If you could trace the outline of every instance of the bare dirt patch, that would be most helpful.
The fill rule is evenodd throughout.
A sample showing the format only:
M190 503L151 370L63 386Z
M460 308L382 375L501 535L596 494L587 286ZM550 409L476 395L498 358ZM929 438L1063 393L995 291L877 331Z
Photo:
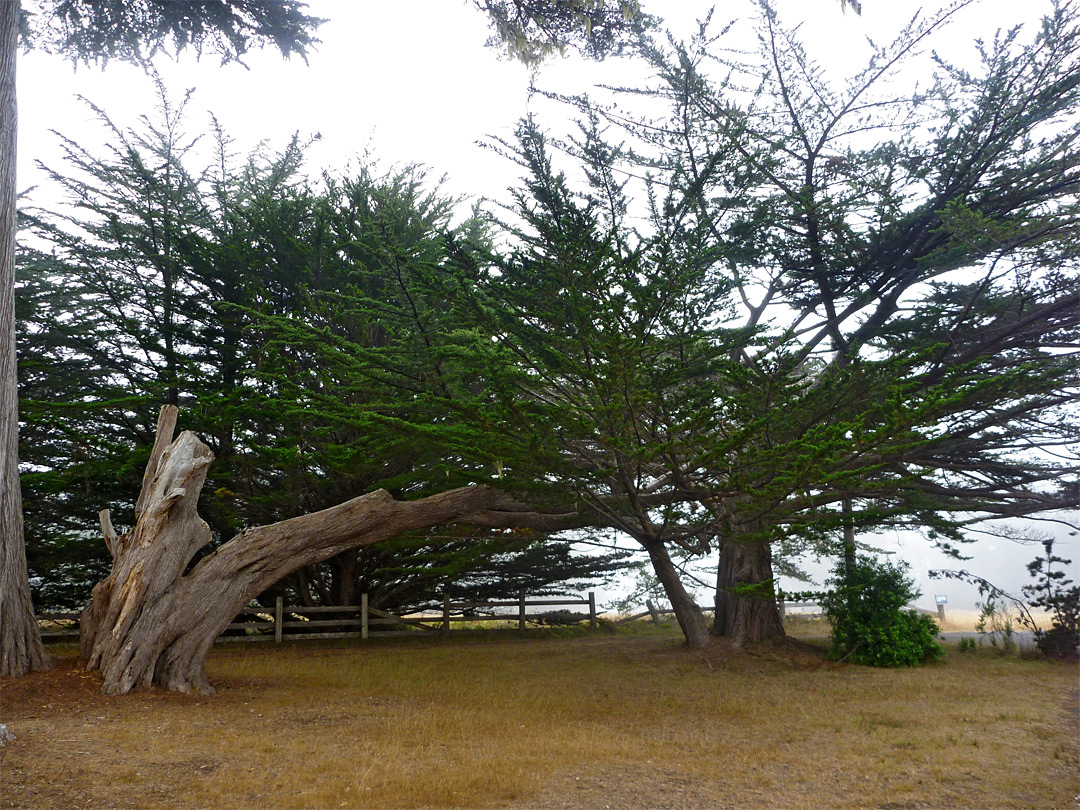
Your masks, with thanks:
M100 694L98 678L79 669L73 657L59 657L54 670L0 683L0 717L19 737L0 751L0 806L26 808L297 808L350 807L672 808L779 807L1066 807L1079 792L1075 666L951 652L945 665L891 672L824 662L818 647L796 642L741 652L719 642L706 651L689 652L668 635L572 639L232 650L214 653L209 664L215 695L187 696L151 690L116 698Z

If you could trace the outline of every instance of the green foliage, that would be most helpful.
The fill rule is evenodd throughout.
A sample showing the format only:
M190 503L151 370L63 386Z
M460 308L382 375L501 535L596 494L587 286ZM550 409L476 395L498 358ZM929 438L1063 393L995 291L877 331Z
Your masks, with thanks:
M568 47L573 46L590 58L599 59L621 50L636 31L654 21L642 12L638 0L473 0L476 6L488 15L494 33L488 45L506 47L509 57L534 66L553 54L563 55Z
M1080 377L1076 128L1065 118L1080 102L1080 36L1074 8L1057 7L1029 44L1013 32L981 47L979 67L963 72L940 59L930 88L891 90L884 83L953 12L913 22L849 84L833 88L766 3L759 20L760 53L731 55L705 22L690 43L634 39L658 80L626 95L663 105L636 122L632 106L571 100L582 113L579 131L554 149L531 119L503 149L524 169L509 225L480 218L452 225L454 203L429 188L420 169L308 180L301 175L302 144L237 165L219 132L220 171L191 169L176 105L143 133L113 131L116 151L103 161L66 142L81 177L62 179L80 208L69 219L39 217L36 228L51 250L24 252L25 395L35 519L73 539L103 501L130 505L140 467L119 448L148 445L157 404L179 401L217 456L203 506L217 536L332 504L379 486L407 498L450 486L493 481L531 503L625 532L662 559L670 547L695 558L722 547L734 596L771 598L772 554L833 553L838 534L916 525L951 552L973 516L1002 517L1076 505L1075 462L1032 457L1032 444L1072 453L1078 427L1068 414ZM288 585L315 600L343 599L360 585L355 557ZM414 568L457 576L463 556L440 557L423 536L410 538L428 557ZM585 24L576 12L614 4L561 3L571 27ZM554 165L562 154L585 180L577 185ZM490 3L510 14L540 6Z
M1051 625L1049 629L1035 628L1036 646L1046 655L1051 657L1074 659L1080 656L1080 587L1066 579L1064 570L1055 570L1054 565L1066 566L1072 561L1053 554L1054 539L1049 538L1044 541L1044 555L1028 564L1029 573L1037 581L1023 589L1024 594L1029 597L1031 606L1051 611Z
M1077 227L1075 190L1079 169L1073 124L1058 126L1059 116L1080 101L1080 40L1075 9L1057 7L1028 44L1014 32L980 48L980 68L966 72L941 61L924 105L879 77L901 67L922 43L957 12L952 9L916 22L874 53L866 70L846 85L834 85L767 4L762 4L759 53L746 55L735 73L714 70L725 36L704 26L700 35L684 43L655 41L640 50L656 69L658 87L643 93L669 109L668 119L629 120L622 104L574 102L634 140L633 153L663 156L633 169L663 174L671 193L665 204L685 222L704 223L702 247L723 256L732 283L731 313L756 329L724 394L733 435L714 474L716 501L738 527L765 513L771 543L799 539L822 550L847 519L856 531L900 523L928 528L941 547L953 550L971 513L1022 514L1044 507L1048 493L1062 508L1077 505L1074 476L1018 450L1033 443L1063 448L1076 440L1076 428L1062 407L1075 399L1078 359L1073 350L1049 351L1047 346L1074 346L1078 327ZM870 131L880 134L872 146L849 134ZM778 324L799 323L791 330L767 327L770 311ZM743 85L735 75L760 76L760 84ZM838 506L847 500L854 506L846 520Z
M570 626L578 624L589 619L589 615L574 612L567 609L562 609L544 612L543 614L535 614L529 617L541 626L560 627Z
M830 592L819 590L791 591L786 591L781 589L777 589L776 594L776 598L783 601L796 602L804 601L811 602L818 602Z
M746 333L723 326L717 318L732 287L700 224L684 222L652 198L646 228L632 227L624 181L615 171L621 148L606 141L595 117L581 120L572 151L587 182L577 189L553 164L554 149L532 119L520 123L516 141L502 146L525 170L522 187L514 190L516 224L506 226L513 247L488 257L489 266L470 268L470 316L492 339L484 375L502 407L496 429L532 440L507 458L507 476L529 482L529 499L574 508L590 522L623 531L649 551L650 560L673 605L686 604L683 570L670 558L699 558L711 548L715 514L700 503L712 490L714 465L729 443L727 418L730 375L739 372L730 355L747 341ZM650 198L662 189L649 187Z
M936 31L961 12L957 6L915 20L890 43L875 48L863 72L836 83L803 47L796 29L784 28L771 4L761 3L758 52L731 54L723 30L708 21L685 43L646 35L637 51L656 71L650 87L615 90L600 100L566 99L621 145L612 175L649 178L640 195L679 223L696 256L717 256L726 286L711 322L744 328L745 343L726 342L728 365L714 370L717 431L704 433L691 478L709 515L702 545L721 546L721 567L758 543L774 554L835 553L837 539L900 525L920 529L947 553L957 554L973 515L997 517L1077 506L1077 422L1069 413L1080 377L1076 339L1080 325L1076 188L1080 178L1076 123L1066 112L1080 104L1080 35L1075 7L1057 5L1026 43L1015 30L978 46L978 67L964 70L938 58L931 86L906 65ZM740 582L765 582L773 576L769 554L758 554L752 571L720 572L726 595ZM1053 447L1061 462L1027 452L1031 446ZM642 96L656 105L635 117Z
M69 56L74 61L105 62L113 58L143 63L170 46L177 52L191 47L199 56L206 50L220 55L223 61L240 60L251 47L275 46L284 56L297 55L303 58L316 42L312 32L324 21L303 13L306 5L298 0L227 0L204 3L172 2L168 0L39 0L22 20L21 31L24 44Z
M1053 554L1054 538L1047 537L1042 540L1045 554L1027 565L1029 572L1036 582L1023 588L1022 592L1028 602L1010 594L983 578L966 571L931 571L930 576L956 579L974 584L986 601L978 606L981 612L978 630L988 634L993 646L1013 645L1010 611L998 605L1011 605L1019 623L1034 633L1037 647L1046 655L1057 658L1075 658L1080 652L1080 588L1067 579L1064 571L1055 567L1068 565L1071 561ZM1032 608L1041 608L1051 613L1051 627L1047 629L1040 626L1032 612Z
M656 210L651 217L651 233L634 233L626 224L628 201L612 168L619 150L605 142L592 121L581 124L580 160L590 182L586 191L573 191L566 177L553 169L548 141L531 120L521 124L514 155L528 172L524 187L515 192L518 212L526 226L513 230L519 248L493 259L497 270L478 283L478 312L497 339L503 364L490 370L499 385L517 393L521 411L509 414L546 438L540 462L587 504L607 513L605 521L639 539L649 534L651 502L664 505L664 517L690 546L710 515L679 508L681 501L695 499L695 471L718 447L730 348L745 337L709 321L731 288L716 266L717 256L700 248L703 236Z
M970 652L975 650L978 646L975 638L965 637L960 639L958 646L958 649L962 652Z
M304 145L295 140L278 154L260 151L238 162L224 133L215 131L219 162L213 168L195 167L183 110L161 87L160 111L136 129L121 129L96 109L113 142L105 156L93 155L73 140L64 141L70 165L51 176L78 203L71 214L32 212L26 223L46 250L23 248L20 258L21 393L26 421L24 450L28 555L39 606L76 606L109 564L94 516L107 505L117 526L129 525L160 403L179 404L187 427L208 441L216 456L200 506L218 544L242 530L328 507L383 486L399 498L492 478L495 460L519 456L517 436L491 431L491 398L472 358L484 342L461 326L451 265L467 255L464 243L482 243L483 227L475 220L451 226L454 201L430 186L422 169L410 166L384 175L365 165L352 175L311 182L301 174ZM542 534L480 531L412 536L378 549L355 549L282 584L303 604L352 604L367 591L374 605L395 610L426 606L445 588L479 599L524 589L536 594L578 591L610 574L621 554L577 555L569 544L541 544Z
M853 569L839 563L830 582L836 589L821 600L822 607L832 626L830 654L835 659L876 666L913 666L935 660L941 656L943 648L934 640L938 630L933 620L904 607L919 595L906 573L906 564L890 564L859 556Z

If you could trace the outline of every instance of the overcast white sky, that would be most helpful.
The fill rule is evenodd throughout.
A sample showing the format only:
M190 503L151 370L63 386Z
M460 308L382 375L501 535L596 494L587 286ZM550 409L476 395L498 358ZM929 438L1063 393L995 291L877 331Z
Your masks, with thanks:
M309 171L343 169L350 158L368 149L385 164L418 162L447 177L449 191L500 200L517 176L517 167L476 143L490 135L509 137L517 120L532 110L544 125L558 131L566 115L550 103L528 97L529 72L485 46L487 23L468 0L309 0L310 13L329 19L320 30L321 44L306 65L300 60L283 61L275 51L254 53L246 60L251 70L235 65L221 67L213 58L158 61L159 72L174 95L195 87L187 128L192 134L207 131L208 110L215 114L243 152L264 140L281 147L294 132L322 137L309 154ZM60 153L53 129L83 143L98 143L104 137L91 112L75 97L81 94L105 109L117 124L128 125L154 109L154 86L141 70L124 64L74 70L69 62L34 52L19 57L19 188L43 182L34 165L39 159L59 169ZM863 14L841 13L839 0L777 0L783 22L805 21L802 32L811 55L840 74L860 68L865 36L884 44L922 5L904 0L864 0ZM1049 1L984 0L963 11L932 46L953 58L972 53L972 41L1022 22L1032 31ZM931 567L955 567L914 534L876 540L891 546L910 562L924 592L922 603L931 606L935 592L948 594L951 607L970 609L977 597L972 589L927 581L924 573ZM965 566L1015 592L1028 581L1024 566L1037 549L998 540L979 542ZM585 89L595 82L628 83L627 74L641 75L635 67L613 59L598 67L570 57L544 66L536 82L542 87L563 90ZM677 34L685 35L709 3L689 0L644 0L645 9L667 18ZM735 30L750 33L750 4L731 0L717 4L716 21L744 17ZM1061 549L1076 561L1074 579L1080 578L1080 549L1059 530ZM31 198L48 205L49 190L42 186Z

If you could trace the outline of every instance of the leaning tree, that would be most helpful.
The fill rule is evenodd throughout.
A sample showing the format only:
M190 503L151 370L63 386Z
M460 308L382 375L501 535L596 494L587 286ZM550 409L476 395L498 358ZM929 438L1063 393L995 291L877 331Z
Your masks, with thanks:
M696 505L705 494L693 482L697 470L723 436L729 350L746 342L744 333L716 326L713 320L731 286L716 270L718 258L702 229L673 220L658 206L648 212L647 228L630 227L629 200L612 168L620 156L589 123L581 129L580 144L587 183L579 189L553 167L548 140L532 120L521 123L516 142L502 145L527 173L522 187L514 192L517 224L506 227L515 247L477 262L469 253L460 258L461 298L492 343L478 358L485 366L485 378L502 404L500 430L535 437L526 451L502 459L506 476L555 482L595 523L628 534L646 552L690 645L701 646L709 640L705 619L686 588L673 551L700 553L709 542L711 517Z
M195 563L194 558L210 539L209 526L198 516L198 499L214 454L189 430L173 438L178 413L174 406L164 406L161 412L157 434L135 510L136 524L122 535L115 532L106 509L101 514L101 527L114 564L111 575L95 587L93 597L81 618L81 644L88 669L102 671L104 692L122 695L137 686L161 685L176 691L213 691L205 675L205 658L216 639L242 608L271 585L298 568L324 560L351 547L379 542L409 531L459 522L550 531L577 525L577 516L538 513L498 490L482 486L459 488L411 501L395 500L386 490L377 490L325 510L260 527L249 527Z

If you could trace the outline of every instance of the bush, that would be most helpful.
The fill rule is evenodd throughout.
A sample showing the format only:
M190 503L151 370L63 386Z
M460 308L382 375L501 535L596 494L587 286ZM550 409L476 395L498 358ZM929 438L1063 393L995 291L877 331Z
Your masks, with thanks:
M566 609L548 611L541 614L534 614L528 617L538 625L556 627L574 625L589 619L589 615L576 613Z
M828 584L835 588L821 600L822 607L832 626L830 656L837 660L848 660L873 666L912 666L938 659L942 653L942 646L935 641L937 626L933 619L904 607L919 595L906 572L907 564L896 565L860 556L853 567L849 567L841 560Z

